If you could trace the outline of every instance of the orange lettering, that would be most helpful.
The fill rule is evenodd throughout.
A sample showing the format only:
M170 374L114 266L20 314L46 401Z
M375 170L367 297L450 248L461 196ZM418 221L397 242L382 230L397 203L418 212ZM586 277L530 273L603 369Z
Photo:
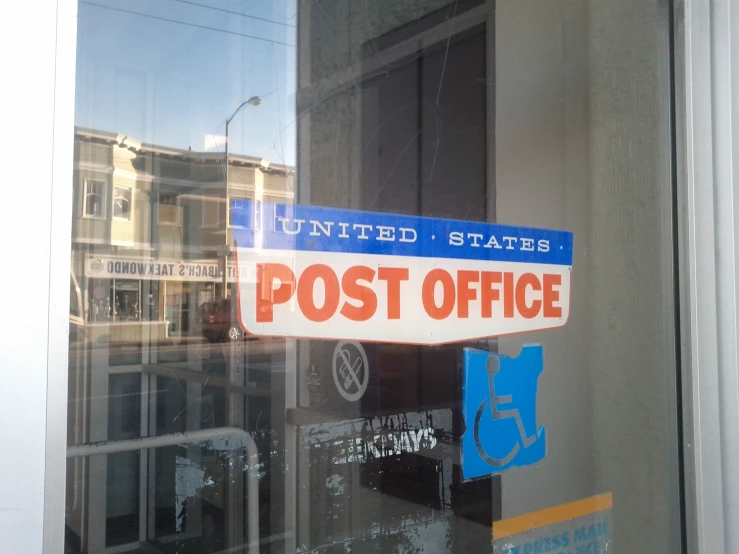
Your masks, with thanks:
M502 281L502 272L497 272L483 271L481 281L481 304L482 302L481 312L483 318L492 318L492 302L500 299L500 291L492 286L494 284L500 284Z
M378 280L383 280L387 282L387 293L388 303L387 307L388 319L400 319L400 282L409 280L409 272L408 268L379 267L378 272Z
M541 284L537 276L531 273L524 273L518 280L516 286L516 303L519 313L525 318L530 319L536 317L540 311L542 302L538 299L533 301L529 307L526 302L527 287L531 286L534 291L541 291Z
M477 293L476 289L470 287L471 283L479 282L481 274L477 271L465 270L459 270L457 273L457 312L459 318L469 318L469 301L477 299Z
M446 271L442 269L434 269L428 273L424 280L422 287L422 299L424 308L427 314L431 317L438 320L444 319L450 315L454 307L455 301L455 288L452 276ZM443 290L443 298L441 306L436 306L434 294L437 281L441 282Z
M554 285L561 286L561 275L555 274L543 274L543 317L553 317L557 318L562 317L562 308L559 306L554 306L554 303L559 301L560 295L559 290L554 290Z
M338 308L340 294L338 278L334 272L329 266L322 264L314 264L306 268L300 276L297 289L297 298L300 309L307 319L316 322L324 322L331 318ZM325 292L324 305L319 309L314 302L314 287L317 279L323 280Z
M358 307L346 302L342 306L340 313L348 319L355 321L365 321L371 318L375 314L377 307L377 296L371 287L358 283L359 279L370 283L374 280L375 274L374 270L365 266L354 266L347 269L342 278L342 287L345 294L350 298L360 301L362 305Z
M513 273L509 272L505 272L503 275L504 310L504 318L513 318L515 314L514 311L514 286Z
M295 275L289 267L283 264L273 263L257 263L256 306L256 322L273 322L273 305L287 302L293 296L295 289ZM281 284L275 289L273 284L276 279Z

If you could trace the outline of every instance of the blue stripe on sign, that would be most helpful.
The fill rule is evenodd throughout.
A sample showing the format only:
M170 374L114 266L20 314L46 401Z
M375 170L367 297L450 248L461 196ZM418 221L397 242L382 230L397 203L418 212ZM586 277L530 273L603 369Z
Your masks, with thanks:
M286 250L334 252L497 261L551 264L571 266L573 237L571 232L507 226L486 223L348 210L295 204L278 204L245 199L231 200L231 221L234 228L234 237L238 247Z

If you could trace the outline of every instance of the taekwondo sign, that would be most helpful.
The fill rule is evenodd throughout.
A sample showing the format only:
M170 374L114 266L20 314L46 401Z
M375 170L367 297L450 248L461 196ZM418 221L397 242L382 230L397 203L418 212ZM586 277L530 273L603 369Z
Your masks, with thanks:
M246 199L231 201L239 275L256 275L256 280L240 280L238 289L240 322L248 333L259 335L422 344L441 344L564 326L569 316L573 234L568 232L525 228L481 223L265 202Z

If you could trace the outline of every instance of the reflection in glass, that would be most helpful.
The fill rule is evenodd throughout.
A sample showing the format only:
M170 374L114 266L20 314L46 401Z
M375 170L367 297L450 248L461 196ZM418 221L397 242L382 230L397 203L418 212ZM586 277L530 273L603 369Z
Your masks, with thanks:
M658 134L656 64L639 13L655 11L657 2L629 3L628 29L618 27L596 2L494 2L486 0L280 0L260 2L84 0L79 7L72 222L66 551L78 553L458 552L491 550L491 522L608 491L627 528L649 521L652 529L618 536L633 551L666 552L669 503L663 465L676 454L658 439L675 411L658 392L667 390L672 368L660 338L674 336L663 300L672 296L661 255L669 238L648 230L665 212L659 178L641 173L657 165ZM533 335L436 346L268 337L241 326L242 290L254 290L257 274L238 274L239 233L266 229L297 204L569 230L576 236L572 317L565 328ZM464 483L460 469L462 350L468 346L515 355L526 341L544 344L545 364L541 410L550 436L546 462L526 470ZM601 107L616 86L608 77L633 78L637 66L651 76L624 90L609 112ZM341 387L357 370L363 364L361 393L349 395ZM620 262L645 283L614 282ZM617 234L599 224L613 213L623 218ZM623 391L626 382L640 385L614 402L610 388ZM635 168L639 178L612 183L609 179ZM624 447L622 435L643 441L641 450ZM623 355L632 350L642 356L613 368ZM629 129L608 125L634 117L640 120ZM622 467L645 477L632 486ZM621 423L639 415L642 425ZM600 40L605 28L614 40Z

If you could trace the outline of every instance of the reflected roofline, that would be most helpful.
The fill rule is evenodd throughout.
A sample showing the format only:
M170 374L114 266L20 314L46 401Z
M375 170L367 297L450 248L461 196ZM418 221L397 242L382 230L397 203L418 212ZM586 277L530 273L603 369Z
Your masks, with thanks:
M75 126L75 138L90 138L126 147L133 151L150 153L173 157L195 160L203 162L207 161L222 162L224 157L224 152L206 152L182 149L141 142L134 138L122 134L106 131ZM263 158L238 154L229 153L229 162L238 164L251 165L262 167ZM293 173L296 167L277 163L269 161L268 170L286 173Z

